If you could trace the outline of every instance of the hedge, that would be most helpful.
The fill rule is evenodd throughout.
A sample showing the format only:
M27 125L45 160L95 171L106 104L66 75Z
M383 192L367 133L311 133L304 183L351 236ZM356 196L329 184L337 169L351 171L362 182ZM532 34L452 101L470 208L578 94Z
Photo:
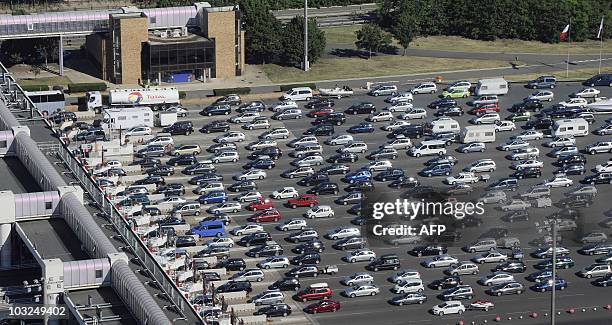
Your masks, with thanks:
M104 91L107 89L107 85L105 83L99 82L101 83L73 83L68 85L68 92L73 93L91 91Z
M316 85L313 83L299 83L297 84L292 84L282 85L280 86L280 90L283 92L287 91L293 88L304 87L308 87L314 90L315 88L316 90Z
M217 89L213 89L213 92L215 96L223 96L231 94L248 94L252 91L250 87L239 87L237 88L231 88Z
M47 85L23 85L22 88L25 91L45 91L49 90L49 86Z
M185 99L187 94L186 93L185 91L179 91L179 99Z

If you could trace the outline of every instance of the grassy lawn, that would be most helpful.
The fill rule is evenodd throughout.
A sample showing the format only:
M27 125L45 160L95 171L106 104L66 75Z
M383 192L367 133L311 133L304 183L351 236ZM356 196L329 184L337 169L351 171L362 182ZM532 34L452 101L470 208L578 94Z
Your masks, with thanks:
M272 82L278 83L325 80L348 78L354 78L421 73L444 70L457 70L478 68L507 67L509 62L490 60L474 60L439 58L418 57L395 55L382 55L368 60L360 58L344 58L322 59L311 67L310 71L306 73L299 69L270 64L258 66L265 72Z
M52 77L43 77L22 79L18 80L19 84L23 86L36 85L47 85L51 86L56 85L67 85L71 83L70 79L64 76L56 76Z
M557 44L551 44L534 41L525 41L512 39L508 40L484 41L473 40L455 36L431 36L418 38L409 46L413 48L451 51L474 52L517 53L545 53L562 54L567 53L567 43ZM328 27L323 29L326 35L328 44L353 44L356 40L355 31L360 29L360 25L346 25L348 26ZM600 49L600 41L589 40L584 42L572 43L570 51L576 54L598 54ZM608 53L612 52L612 41L604 41L603 48L604 53Z

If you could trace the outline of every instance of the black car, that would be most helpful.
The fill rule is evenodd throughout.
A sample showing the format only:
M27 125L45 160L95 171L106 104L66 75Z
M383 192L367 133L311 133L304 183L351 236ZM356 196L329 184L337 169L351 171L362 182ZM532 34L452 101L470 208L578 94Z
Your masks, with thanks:
M353 183L348 185L344 190L347 192L353 192L357 191L364 192L368 192L372 191L376 188L375 187L373 182L369 180L363 180L361 181L357 181Z
M313 125L326 124L330 124L339 126L345 123L346 121L346 117L344 113L340 112L333 112L329 114L324 116L320 116L315 119L312 123Z
M304 265L302 266L297 266L286 272L285 271L285 276L290 277L300 278L301 277L316 277L318 274L318 270L316 266L310 265Z
M268 317L287 317L285 316L291 315L292 310L290 306L284 303L276 303L278 304L274 304L266 306L254 312L254 315L265 315Z
M573 115L577 112L581 112L583 110L579 108L569 108L562 105L557 104L545 109L542 109L540 113L543 116L550 118L565 118L569 117Z
M335 195L339 193L339 188L338 184L330 182L325 182L318 184L306 192L310 193L308 194L322 195L331 194Z
M350 152L341 152L343 153L338 153L331 156L327 159L327 161L334 164L341 163L352 163L358 160L359 158L357 154Z
M538 178L542 176L542 172L540 168L536 168L530 167L531 168L526 168L520 169L511 174L510 177L517 178L517 179L530 178Z
M292 258L290 262L295 265L315 264L319 264L321 260L319 253L313 252L309 253L304 253L301 255L296 256Z
M214 103L220 105L227 105L234 106L239 105L241 104L241 100L239 96L235 94L231 94L227 95L217 99Z
M71 121L75 122L77 120L77 116L74 112L60 111L59 112L53 113L50 117L51 120L56 124L60 124L66 121Z
M554 124L554 120L553 120L549 118L539 118L539 119L527 121L526 128L531 129L547 129L551 128Z
M236 111L240 113L247 112L262 112L266 110L266 106L264 102L258 100L256 101L252 101L248 103L241 104L236 110Z
M217 115L228 115L231 113L231 109L230 105L224 104L214 104L204 108L200 113L202 115L210 116Z
M339 250L350 250L361 249L365 247L366 246L366 242L364 238L362 237L356 236L353 236L345 238L339 240L332 245L333 248Z
M599 74L592 77L583 82L583 85L591 87L600 86L612 86L612 74L606 73L602 73L604 74Z
M374 180L384 182L390 180L397 180L405 176L405 174L403 170L399 168L391 168L381 172L374 176Z
M275 160L264 158L266 159L259 159L250 161L246 163L243 167L243 169L254 169L252 168L261 169L270 169L274 168L277 164L273 161Z
M136 180L133 184L134 185L144 185L151 184L162 185L166 182L162 176L154 175L149 175L144 178Z
M170 133L172 135L189 135L194 132L193 123L190 121L178 121L173 124L169 126L162 129L162 132L166 133Z
M330 124L320 124L312 127L303 132L304 135L327 136L330 136L334 134L334 126Z
M397 150L390 148L381 147L365 156L367 157L366 158L370 160L391 159L395 159L399 156Z
M157 224L160 226L170 226L181 225L186 224L186 221L184 219L171 216L167 216L169 217L166 217L157 221Z
M424 245L420 246L415 246L412 250L408 251L408 254L419 257L426 256L439 255L446 254L447 252L447 248L443 246L439 245Z
M265 244L258 246L251 249L245 253L247 256L252 257L257 257L255 258L261 257L278 256L282 255L284 251L280 245L274 245L276 244L270 245Z
M200 132L205 133L225 132L229 131L230 127L229 123L225 121L213 121L203 126L200 130Z
M428 108L435 109L441 109L441 108L457 106L457 101L453 99L443 98L442 99L438 99L427 105Z
M577 163L575 164L570 164L562 166L556 171L555 170L555 174L560 173L568 175L581 175L587 172L585 165L581 163Z
M377 259L373 261L368 264L367 268L376 272L380 270L398 270L400 267L400 260L396 254L384 254Z
M242 180L244 181L239 181L234 183L230 185L227 189L232 192L239 192L255 190L257 189L257 187L256 183L250 180Z
M561 156L559 157L556 162L553 162L553 165L560 166L564 166L574 164L586 164L587 160L586 157L582 154L571 154L573 155Z
M222 181L224 176L213 173L205 173L192 177L188 182L189 184L196 185L201 185L208 182L215 181Z
M133 161L131 165L140 165L142 169L143 168L146 169L155 167L161 164L161 160L158 158L150 157L146 157L141 159Z
M241 237L237 244L248 247L253 246L265 244L268 241L272 240L272 238L269 233L264 231L259 231L261 232L257 232Z
M343 175L347 174L350 170L350 167L347 166L342 164L331 164L333 165L328 165L323 167L318 171L324 173L328 175Z
M283 278L278 280L271 284L268 288L270 290L291 291L295 291L299 290L301 286L299 281L300 280L293 277L289 278L290 277L285 277Z
M592 281L592 284L596 286L607 287L612 286L612 274L607 274L606 276L600 277Z
M196 246L197 244L195 237L191 236L178 236L175 241L175 247L179 248L184 247L189 247Z
M325 247L322 241L318 240L311 240L313 241L306 242L298 245L293 248L292 251L297 254L301 254L309 252L316 252L320 253L324 251Z
M387 135L388 138L395 138L399 136L402 136L410 138L419 138L423 136L425 132L423 125L417 124L413 125L409 125L403 126L395 130Z
M174 168L170 166L155 166L157 167L150 168L145 170L145 173L149 175L168 176L170 176L174 174Z
M355 104L351 106L345 110L345 113L350 115L363 114L370 114L375 112L376 108L374 104L369 102L360 102L362 103Z
M507 261L497 265L493 270L495 272L499 272L518 273L522 273L526 271L527 267L522 261Z
M196 156L192 155L181 155L179 156L170 158L167 162L167 165L171 166L188 165L193 165L198 163Z
M419 185L419 180L413 177L407 177L405 176L391 182L388 186L392 188L413 188Z
M335 106L335 103L333 99L327 98L316 98L312 100L305 104L305 108L308 109L315 109Z
M177 183L169 183L165 185L158 188L155 192L155 193L159 194L163 194L166 196L177 196L184 195L185 193L185 188L183 184Z
M528 99L520 103L514 104L509 110L512 112L536 111L538 111L544 108L540 100L536 99Z
M438 110L433 114L436 116L461 116L464 114L464 110L459 106L447 106L449 107L445 107Z
M207 163L198 163L187 167L182 171L184 174L191 175L208 173L212 173L216 172L216 168L213 164Z
M329 176L326 174L321 172L317 172L309 176L303 178L297 182L298 185L305 186L310 186L317 185L323 183L325 183L329 181Z
M445 276L445 277L438 279L436 279L433 281L428 285L430 288L440 290L452 288L463 283L459 276Z
M282 152L280 148L276 147L265 147L267 148L260 149L255 151L250 154L248 158L252 160L255 160L262 156L268 156L270 159L275 160L279 159L282 155Z
M163 146L159 145L150 145L146 147L141 149L136 152L136 156L141 158L148 157L162 157L166 154L166 150Z
M590 175L584 178L581 182L587 184L612 184L612 172L602 172L604 173L593 174L595 175Z
M502 216L502 220L510 223L522 221L528 221L529 219L529 212L526 210L518 210L520 211L515 211L506 215Z
M232 280L220 285L216 288L215 287L215 292L219 293L236 292L245 291L249 294L252 290L252 287L250 282L246 281L235 281Z

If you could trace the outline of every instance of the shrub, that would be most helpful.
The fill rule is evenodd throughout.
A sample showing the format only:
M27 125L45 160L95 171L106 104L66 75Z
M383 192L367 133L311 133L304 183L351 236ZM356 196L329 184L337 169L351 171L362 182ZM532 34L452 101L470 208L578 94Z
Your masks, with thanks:
M214 89L213 92L215 96L223 96L231 94L248 94L251 92L251 88L247 87L241 87L237 88L232 88L218 89Z
M71 94L72 93L91 91L104 91L107 89L107 85L104 83L73 83L68 85L68 90Z
M186 92L184 91L179 91L179 99L185 99L186 97Z
M22 88L25 91L45 91L49 90L49 86L47 85L23 85Z

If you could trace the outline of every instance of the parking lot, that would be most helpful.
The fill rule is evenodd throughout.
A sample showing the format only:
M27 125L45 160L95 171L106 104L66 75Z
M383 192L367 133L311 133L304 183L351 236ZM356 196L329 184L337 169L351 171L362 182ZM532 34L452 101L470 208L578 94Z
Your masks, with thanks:
M331 205L336 215L332 218L307 219L308 225L316 230L325 244L325 251L321 253L321 265L338 265L338 274L299 278L302 289L313 283L326 282L334 292L331 299L340 303L341 307L337 312L306 315L300 310L312 302L299 302L292 298L293 292L285 292L285 302L292 306L293 314L280 322L334 324L344 322L358 324L454 323L459 319L480 321L500 315L517 317L535 311L542 313L548 308L550 294L527 290L523 294L493 297L485 293L487 287L477 283L478 279L488 274L495 264L481 265L479 274L461 276L461 280L474 288L474 299L490 300L496 305L493 311L469 311L461 316L434 316L428 310L443 301L437 297L441 291L428 288L423 291L428 300L421 305L393 306L387 301L396 295L389 290L395 285L386 279L396 273L392 270L375 272L365 269L367 262L347 263L341 259L347 252L331 248L334 241L322 237L331 229L341 226L354 226L349 222L356 216L346 211L351 207L337 204L333 201L345 194L344 188L350 184L342 180L343 175L332 175L329 180L340 185L340 194L317 195L318 205ZM528 221L510 223L500 220L507 213L496 210L492 204L477 226L457 230L463 233L463 242L448 245L448 254L456 257L461 261L468 260L478 254L461 251L461 244L475 239L491 228L507 228L510 234L521 239L527 271L513 275L528 288L532 283L523 278L536 270L533 266L542 260L528 255L536 248L528 246L527 241L547 234L544 224L547 216L560 208L529 208L533 213ZM564 237L563 246L569 248L576 265L566 270L559 270L558 276L568 281L568 288L557 293L557 308L601 306L612 302L609 289L592 286L591 280L579 278L574 273L595 261L598 257L580 255L576 251L583 245L573 240L580 236L562 233ZM301 119L277 121L270 118L271 128L284 127L290 131L290 138L276 140L283 154L274 168L266 170L266 179L255 180L258 191L265 197L286 186L295 187L301 195L311 187L297 185L299 178L292 179L281 177L281 173L292 168L289 154L293 149L286 145L312 126L313 118L305 117ZM497 133L495 143L487 143L485 152L465 153L456 152L457 143L447 146L447 152L459 159L450 175L456 175L471 162L485 158L492 158L498 167L490 175L489 183L510 175L513 171L510 167L512 161L505 158L508 153L494 148L522 130L526 122L517 122L517 131ZM212 154L205 151L221 133L205 133L197 132L203 125L215 120L225 120L232 116L203 116L199 114L200 107L188 107L190 115L180 119L192 121L196 132L188 136L173 136L174 148L187 144L198 144L203 150L197 159L201 161ZM419 264L428 257L413 257L406 253L415 245L371 245L377 255L396 253L401 259L401 269L417 269L425 285L444 276L443 268L427 269ZM251 151L244 148L266 130L244 130L238 123L231 123L231 131L242 131L247 138L238 144L239 161L215 164L218 175L222 175L225 188L234 183L233 176L243 171ZM612 185L597 185L598 195L594 203L583 216L579 233L584 234L594 231L601 231L609 235L609 230L598 225L605 219L610 206L604 199L610 196ZM290 208L280 199L272 202L282 216L280 221L260 223L275 241L282 245L285 255L290 258L297 255L290 251L296 244L284 240L288 233L274 228L289 218L302 217L309 207ZM374 276L374 284L380 288L380 294L369 297L348 298L339 294L348 287L339 283L342 278L365 270ZM445 189L444 177L424 177L416 175L432 157L409 157L404 150L399 150L399 158L392 160L393 168L401 168L407 175L416 177L422 185ZM365 141L369 152L358 154L359 158L356 162L346 164L354 171L370 162L365 156L389 140L387 132L380 129L389 122L375 122L375 132L353 134L354 139ZM551 165L556 159L546 155L551 149L541 145L550 138L528 141L540 150L539 159L545 162L541 178L519 180L519 190L507 194L515 195L551 177L556 168ZM375 97L361 93L335 101L334 111L342 112L351 105L361 102L372 102L379 111L389 104L383 101L385 96ZM510 114L507 109L534 91L514 84L509 94L500 97L500 115L503 119ZM197 200L199 196L191 191L197 186L187 183L192 176L181 173L182 167L178 166L174 175L165 177L165 183L179 183L185 186L186 192L182 197L188 201ZM592 174L591 169L611 158L609 153L587 155L587 174L570 176L575 186L587 175ZM263 291L271 284L282 277L283 270L265 270L265 280L253 283L253 294ZM567 99L568 94L583 87L577 83L562 83L553 89L555 96L554 103ZM364 121L368 114L347 115L346 123L334 127L336 135L345 133L348 128ZM230 257L242 257L250 268L266 258L246 257L247 247L233 246ZM228 229L246 224L253 212L245 210L243 205L241 212L229 214L232 221ZM610 136L589 135L575 139L579 149L600 139L610 141ZM414 107L425 107L440 94L440 90L434 95L414 95ZM339 147L323 144L328 137L319 136L324 159L334 155ZM404 189L393 190L387 186L389 182L374 181L376 192L402 193ZM193 226L206 215L206 209L211 205L202 205L202 215L185 217L188 223ZM553 203L560 200L569 189L552 188ZM473 116L466 114L453 118L464 128ZM602 125L609 116L595 115L596 121L589 127L593 130ZM612 89L600 86L601 96L612 97ZM435 109L426 108L428 121L432 119ZM457 101L467 111L468 98ZM489 184L481 182L473 186L480 190ZM305 115L309 111L301 101L300 107ZM237 197L240 193L228 192L230 199ZM160 159L165 163L172 157L167 155ZM266 110L262 115L271 116L273 112ZM410 120L413 125L424 120ZM596 324L599 319L591 319L590 324ZM414 145L423 139L412 139ZM265 101L269 106L276 101ZM583 315L566 317L590 317ZM235 242L241 237L233 236ZM611 318L601 314L602 319Z

